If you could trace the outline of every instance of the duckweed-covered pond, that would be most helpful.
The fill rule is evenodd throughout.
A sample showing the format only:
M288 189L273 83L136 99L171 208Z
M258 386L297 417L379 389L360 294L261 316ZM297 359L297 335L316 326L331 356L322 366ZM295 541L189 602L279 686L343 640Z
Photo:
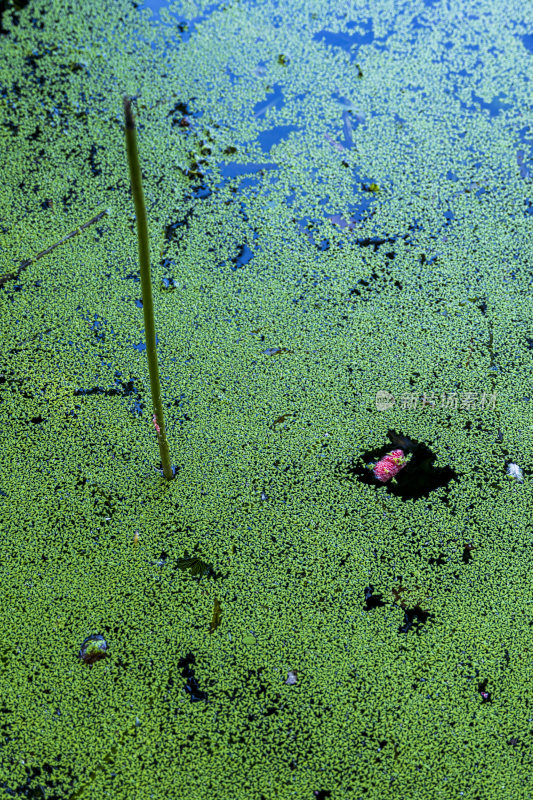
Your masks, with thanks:
M374 0L182 0L144 5L135 0L5 0L0 37L0 442L0 785L2 796L54 800L179 798L183 800L492 800L533 797L533 389L533 7L513 0ZM122 99L132 96L148 214L160 372L174 480L162 478L152 415L134 213L125 149Z

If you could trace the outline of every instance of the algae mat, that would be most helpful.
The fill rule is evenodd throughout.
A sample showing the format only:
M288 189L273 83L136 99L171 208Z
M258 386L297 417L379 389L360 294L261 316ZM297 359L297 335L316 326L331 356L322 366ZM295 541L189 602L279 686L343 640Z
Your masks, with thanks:
M533 10L523 3L433 2L188 2L159 6L153 13L134 2L4 2L0 39L1 283L0 652L0 784L3 796L41 798L179 798L187 800L490 798L532 797L533 599L531 502L533 466L532 355ZM160 366L175 481L160 476L147 369L134 222L123 136L122 95L133 96L149 219ZM397 448L408 462L388 481L376 480L372 467Z

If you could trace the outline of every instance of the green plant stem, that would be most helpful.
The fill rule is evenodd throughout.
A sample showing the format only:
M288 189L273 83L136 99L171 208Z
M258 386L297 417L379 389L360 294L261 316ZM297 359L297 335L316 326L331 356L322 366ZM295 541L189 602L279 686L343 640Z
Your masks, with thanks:
M165 430L157 354L151 281L150 257L147 218L144 197L141 172L138 155L135 123L132 111L130 98L124 97L124 104L126 143L131 183L136 215L142 297L148 362L154 414L153 420L157 435L164 477L169 480L174 477Z

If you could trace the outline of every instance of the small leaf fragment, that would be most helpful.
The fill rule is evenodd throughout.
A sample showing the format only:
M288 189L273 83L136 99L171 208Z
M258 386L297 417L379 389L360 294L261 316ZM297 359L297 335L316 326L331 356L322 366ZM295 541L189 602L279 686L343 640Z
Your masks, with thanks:
M210 632L211 634L218 628L221 623L221 619L222 613L221 606L219 600L215 597L214 604L213 613L210 628Z

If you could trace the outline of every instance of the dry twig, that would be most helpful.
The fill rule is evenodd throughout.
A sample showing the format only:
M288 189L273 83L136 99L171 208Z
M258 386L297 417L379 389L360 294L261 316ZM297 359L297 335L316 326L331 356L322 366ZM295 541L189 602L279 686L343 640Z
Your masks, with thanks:
M59 241L48 248L40 252L34 257L22 262L16 272L6 273L4 275L0 275L0 288L10 280L16 279L20 275L21 271L37 260L50 253L57 247L77 235L81 234L82 231L98 221L105 215L109 213L107 208L71 232Z

